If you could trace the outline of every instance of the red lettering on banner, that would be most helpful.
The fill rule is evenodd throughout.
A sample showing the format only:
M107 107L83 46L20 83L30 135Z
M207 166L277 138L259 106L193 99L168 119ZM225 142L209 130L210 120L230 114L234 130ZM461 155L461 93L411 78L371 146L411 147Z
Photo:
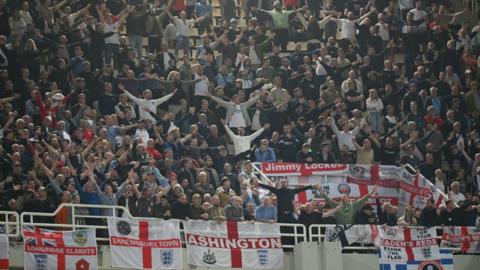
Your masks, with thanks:
M152 247L145 246L142 248L143 266L145 268L152 268ZM148 221L139 221L139 237L140 241L148 241L149 235L149 230L148 225L149 225Z
M303 175L303 176L310 175L314 172L320 172L341 171L347 169L347 165L343 164L331 164L315 163L311 164L291 163L285 163L281 162L275 163L264 162L262 165L262 171L266 174L293 174L295 173Z
M262 238L243 238L233 239L212 237L199 235L187 234L186 240L189 245L195 246L199 246L213 248L228 248L257 249L270 249L281 248L281 238L270 238L266 237Z
M93 256L97 255L96 248L94 247L57 247L37 246L28 244L24 246L24 250L27 252L45 254L56 255L79 256Z
M155 240L151 240L145 241L134 239L123 237L112 236L110 239L112 244L112 245L116 246L133 247L141 247L164 248L180 248L181 244L179 239L171 239Z
M419 174L415 175L413 184L405 183L407 182L401 181L399 182L400 188L409 193L410 193L410 197L409 204L411 206L415 205L414 204L415 197L419 195L425 197L431 197L431 191L427 188L425 188L419 187Z
M232 268L241 268L242 266L242 256L241 249L240 249L236 247L235 248L231 248L231 264ZM229 239L233 240L237 240L239 239L238 232L238 225L236 221L227 221L227 235Z
M405 251L407 255L408 261L412 261L415 260L415 259L412 247L411 246L407 246L406 248L405 246ZM407 228L405 228L404 231L404 241L407 242L411 242L411 230Z

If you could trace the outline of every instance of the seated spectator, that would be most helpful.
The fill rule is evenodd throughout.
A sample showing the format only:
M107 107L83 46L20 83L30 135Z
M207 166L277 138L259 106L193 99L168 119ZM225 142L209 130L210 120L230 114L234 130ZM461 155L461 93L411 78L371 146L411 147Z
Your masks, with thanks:
M417 224L417 220L415 217L415 209L412 207L410 206L405 209L405 211L404 216L400 217L397 222L398 225L401 226L416 226Z
M260 142L260 147L255 150L255 161L258 162L276 162L276 155L274 151L270 146L269 148L269 143L267 139L262 139Z
M272 203L272 199L268 196L263 197L263 201L262 205L258 206L255 211L255 221L263 222L274 223L277 221L277 208Z
M220 204L220 200L218 196L216 195L214 196L212 196L210 209L209 207L207 210L208 218L211 220L221 221L225 221L226 220L225 213L225 209Z
M208 218L208 214L206 210L202 207L202 199L200 195L201 194L194 194L192 197L192 203L190 207L190 211L189 216L190 219L200 219L207 220Z
M377 224L378 222L377 218L375 214L371 205L364 205L359 212L356 213L354 219L354 224Z
M226 220L231 221L244 221L244 214L243 207L242 202L243 204L241 197L237 196L235 196L231 198L231 203L225 207L225 212Z
M454 202L456 204L458 204L466 199L465 195L464 194L460 192L460 183L456 181L453 181L450 186L450 190L448 193L448 198Z
M395 226L396 226L398 221L397 212L397 208L394 206L389 202L384 202L383 207L377 197L376 201L377 205L377 212L379 223L380 225Z
M190 211L190 206L188 203L187 197L185 194L181 194L178 198L176 202L173 203L172 208L172 218L181 219L181 220L185 220L189 219Z

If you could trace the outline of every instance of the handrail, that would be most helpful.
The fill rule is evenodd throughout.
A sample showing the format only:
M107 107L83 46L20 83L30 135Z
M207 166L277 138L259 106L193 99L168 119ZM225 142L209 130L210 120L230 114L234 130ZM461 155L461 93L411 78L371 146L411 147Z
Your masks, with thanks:
M19 237L20 235L20 220L19 215L17 212L13 211L0 211L0 225L4 231L9 237ZM13 221L10 219L14 219Z
M106 220L109 217L117 217L117 213L120 209L129 218L139 220L159 220L154 218L133 217L126 207L122 206L96 205L82 204L61 204L53 213L23 212L20 216L21 225L39 226L39 227L55 229L68 229L75 230L87 228L93 228L97 230L96 239L98 241L109 241L108 234L108 226ZM295 244L305 241L307 241L306 227L302 224L278 223L282 232L281 236L290 240L283 243L281 247L288 248L293 248ZM47 223L43 222L35 222L35 219L39 217L55 218L58 213L65 207L67 207L71 209L72 224ZM75 210L79 208L87 209L91 208L102 209L111 209L110 213L113 214L107 216L89 215L77 214ZM78 224L77 221L87 219L96 220L95 224ZM184 232L183 220L179 220L180 228L179 228L182 235L182 243L185 243L183 231ZM17 230L19 235L20 230Z
M259 180L264 184L269 184L270 180L263 172L261 169L261 164L260 162L253 162L252 165L254 172L259 174L261 176ZM260 163L260 168L258 167L257 167ZM267 182L263 181L266 180L267 180Z

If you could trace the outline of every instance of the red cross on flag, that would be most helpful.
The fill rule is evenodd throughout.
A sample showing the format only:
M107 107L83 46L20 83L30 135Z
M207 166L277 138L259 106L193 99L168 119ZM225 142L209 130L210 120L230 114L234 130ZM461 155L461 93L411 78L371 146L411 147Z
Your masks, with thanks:
M461 227L447 226L443 227L443 231L441 245L442 247L459 248L462 252L467 253L473 253L477 254L480 253L480 228L474 227L467 227L463 226Z
M9 242L8 235L6 234L0 234L0 270L5 270L9 269Z
M179 224L179 220L139 220L119 218L109 218L108 223L112 260L112 266L116 267L140 269L182 269L182 248L180 236Z
M69 269L90 270L94 270L98 268L97 253L97 246L95 238L95 229L85 229L74 231L55 231L38 228L33 228L28 226L24 226L22 231L24 239L24 263L25 269L53 269L64 270Z
M231 221L223 222L191 220L184 222L187 250L187 260L189 264L206 267L219 267L253 269L279 269L283 268L283 253L280 235L280 228L278 224L238 222Z
M378 230L379 233L376 239L376 245L380 247L380 263L398 262L439 260L440 256L439 248L437 243L436 234L436 230L434 227L428 228L413 228L391 227L382 228L379 225Z

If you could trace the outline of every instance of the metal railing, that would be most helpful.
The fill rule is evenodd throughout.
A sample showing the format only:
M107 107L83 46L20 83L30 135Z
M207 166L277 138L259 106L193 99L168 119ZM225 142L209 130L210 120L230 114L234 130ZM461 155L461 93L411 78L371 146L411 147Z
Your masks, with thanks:
M19 215L17 212L11 211L0 211L0 232L6 234L10 237L19 237L20 235L20 220Z
M154 218L133 217L126 207L120 206L93 205L83 204L62 204L52 213L24 212L20 215L20 223L17 222L17 237L20 233L20 224L33 226L41 227L46 229L63 230L75 230L87 228L94 228L96 231L96 240L101 242L104 241L109 241L108 232L107 218L112 217L117 217L122 216L128 218L140 220L154 220ZM306 227L302 224L279 223L282 232L281 235L284 240L282 246L285 248L293 248L294 245L307 240ZM68 209L71 220L71 223L65 224L56 223L55 219L62 210L63 212L65 208ZM90 209L109 209L110 215L90 215L85 213ZM184 244L184 238L183 221L180 221L180 230L182 237L182 241ZM18 213L17 220L18 221Z
M333 224L314 224L309 227L308 232L308 242L339 242L341 241L326 241L325 239L327 228L331 228L339 225ZM358 251L365 250L375 251L379 247L377 247L372 244L365 244L351 243L357 245L351 246L344 246L342 250L354 250ZM442 240L443 229L441 226L435 226L437 233L437 240ZM442 249L447 249L455 251L459 251L459 248L447 247L442 247ZM424 228L419 226L408 226L408 228Z

